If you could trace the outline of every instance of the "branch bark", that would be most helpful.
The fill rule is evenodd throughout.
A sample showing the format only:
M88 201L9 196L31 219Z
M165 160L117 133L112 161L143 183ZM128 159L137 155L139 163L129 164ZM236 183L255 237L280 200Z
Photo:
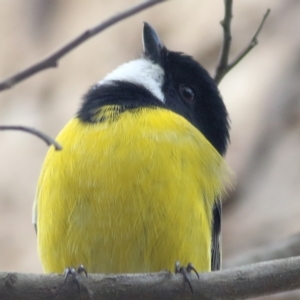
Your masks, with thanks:
M29 67L0 82L0 91L11 88L18 83L26 79L43 70L50 68L57 67L59 59L61 58L87 40L111 26L122 20L140 12L150 7L168 0L145 0L145 1L116 15L112 17L92 28L86 31L45 58Z
M84 277L80 277L80 291L79 293L77 283L70 279L65 285L63 275L52 274L48 275L32 274L0 273L0 299L24 300L51 299L82 299L91 299L95 300L100 299L117 299L130 300L141 299L147 300L154 299L159 300L165 299L179 300L191 299L190 289L180 274L172 274L168 272L159 272L161 273L141 274L126 274L112 275L90 274L88 278ZM277 260L255 264L237 268L207 273L201 273L199 281L196 276L192 276L191 281L194 290L193 299L216 299L220 300L224 299L249 299L255 297L289 291L300 288L300 257L294 257L286 259Z

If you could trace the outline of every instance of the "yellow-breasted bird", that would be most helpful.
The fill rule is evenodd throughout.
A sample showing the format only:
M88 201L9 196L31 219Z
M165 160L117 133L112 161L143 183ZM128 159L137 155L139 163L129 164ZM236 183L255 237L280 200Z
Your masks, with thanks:
M38 183L33 218L37 230L38 250L45 272L63 272L65 267L83 264L90 273L127 273L159 271L165 269L173 270L176 260L185 265L191 262L198 271L208 271L220 268L220 253L219 238L221 223L221 213L220 198L228 172L223 156L226 150L229 138L229 128L227 111L214 81L203 67L189 56L168 50L150 25L145 22L143 32L144 52L142 58L121 65L88 91L78 112L61 131L57 138L64 150L56 152L52 147L47 154Z

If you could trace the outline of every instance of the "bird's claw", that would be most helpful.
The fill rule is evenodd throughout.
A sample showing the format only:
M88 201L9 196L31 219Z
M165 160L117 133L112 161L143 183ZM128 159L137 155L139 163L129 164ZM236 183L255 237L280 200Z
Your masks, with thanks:
M80 276L83 272L87 278L88 276L87 271L83 265L79 265L77 269L73 268L74 267L69 267L64 270L64 284L65 284L70 276L71 276L76 283L78 288L78 292L80 293L81 289L79 279L79 274Z
M179 273L183 275L184 279L187 283L189 287L192 294L193 294L193 288L190 280L188 276L191 272L194 272L198 278L199 280L199 275L197 271L191 263L188 263L186 267L181 266L179 262L177 261L175 264L175 274L177 274Z

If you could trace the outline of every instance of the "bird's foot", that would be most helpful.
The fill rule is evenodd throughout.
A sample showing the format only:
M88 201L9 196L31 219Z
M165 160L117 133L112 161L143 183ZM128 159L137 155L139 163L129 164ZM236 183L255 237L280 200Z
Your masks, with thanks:
M76 282L78 289L79 294L81 290L79 279L79 274L80 276L83 272L87 278L88 276L87 271L83 265L79 265L77 269L73 268L74 267L69 267L64 270L64 284L66 283L69 277L70 277L74 278L72 279Z
M179 273L183 275L184 279L187 283L189 286L191 292L193 295L193 288L190 280L188 276L191 272L194 272L198 278L199 280L199 275L197 271L191 263L188 263L186 267L181 266L179 262L177 261L175 264L175 274L179 274Z

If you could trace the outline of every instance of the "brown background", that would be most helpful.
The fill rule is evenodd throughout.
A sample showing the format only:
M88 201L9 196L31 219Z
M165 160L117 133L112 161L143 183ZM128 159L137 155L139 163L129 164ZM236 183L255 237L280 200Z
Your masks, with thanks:
M300 17L300 2L295 0L284 1L276 0L243 0L234 2L233 41L231 57L235 57L249 42L267 8L271 8L272 12L259 38L260 44L221 82L220 89L231 116L231 143L227 157L228 162L236 174L235 191L229 193L229 199L225 204L223 235L224 264L234 265L237 258L275 242L279 243L286 238L299 232L300 222L300 65ZM54 137L77 110L81 97L90 85L102 78L105 74L123 62L136 58L141 54L141 37L142 21L147 21L155 27L169 49L187 52L195 57L213 74L216 66L222 35L219 23L223 16L223 1L209 0L174 0L150 9L114 26L82 45L62 60L58 68L45 71L0 94L0 124L11 124L33 126ZM92 0L88 1L28 0L2 0L0 14L0 78L4 78L42 58L67 41L113 14L137 2L132 0ZM40 168L48 147L39 140L25 133L13 132L0 132L0 271L42 272L36 249L36 238L31 222L31 209ZM280 295L269 299L289 299L287 295ZM290 299L296 299L293 293Z

